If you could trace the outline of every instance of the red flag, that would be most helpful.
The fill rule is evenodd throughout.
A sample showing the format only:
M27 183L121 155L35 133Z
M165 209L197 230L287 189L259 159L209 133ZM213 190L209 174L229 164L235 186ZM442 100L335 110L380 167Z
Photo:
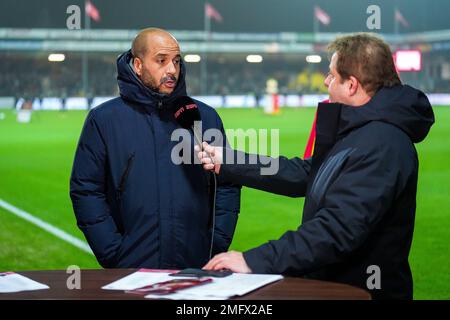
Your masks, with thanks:
M398 9L395 9L395 20L399 22L405 27L409 27L409 23L408 22L401 13Z
M205 3L205 15L209 18L211 18L218 22L222 22L223 20L222 16L220 14L213 6L208 3Z
M314 12L316 19L320 21L323 25L329 25L331 21L331 19L329 15L323 10L318 6L315 6L314 8Z
M100 14L97 8L88 0L85 4L85 13L96 22L100 21Z

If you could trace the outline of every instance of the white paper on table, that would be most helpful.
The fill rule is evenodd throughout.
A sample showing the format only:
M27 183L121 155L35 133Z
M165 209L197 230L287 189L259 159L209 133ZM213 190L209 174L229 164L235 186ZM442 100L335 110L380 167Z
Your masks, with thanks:
M257 289L270 283L283 279L283 276L279 275L251 274L233 273L232 275L221 278L213 278L213 282L201 286L184 289L172 294L158 296L151 294L144 297L149 298L153 298L197 300L218 299L216 300L226 299L235 296L241 296Z
M171 294L165 295L157 295L151 294L144 296L148 298L191 300L205 300L209 299L220 300L229 298L233 296L241 296L268 284L282 279L284 277L280 275L250 274L233 273L232 275L221 278L213 278L213 282L190 288L183 289ZM109 290L133 290L145 286L175 279L168 274L175 272L155 272L155 270L142 269L125 277L102 287L102 289ZM179 279L185 278L189 279L191 277L175 277Z
M158 271L153 273L150 269L142 269L140 270L102 287L102 289L109 290L131 290L156 283L175 279L172 277L168 275L175 271L167 272L162 272ZM181 278L180 276L176 278Z
M6 272L4 273L0 273L0 293L11 293L16 292L36 290L49 289L49 286L35 281L19 274L12 272Z

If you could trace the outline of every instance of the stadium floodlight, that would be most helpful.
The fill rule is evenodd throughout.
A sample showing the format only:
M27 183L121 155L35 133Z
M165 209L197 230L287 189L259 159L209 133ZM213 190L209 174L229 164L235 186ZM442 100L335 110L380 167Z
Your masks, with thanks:
M192 63L197 63L201 61L201 59L200 55L194 54L187 54L186 56L185 54L184 60L185 62Z
M320 55L309 55L307 56L306 57L306 62L311 63L320 63L322 59Z
M417 50L397 50L394 54L394 59L395 65L398 71L421 71L422 67L421 51Z
M263 61L263 57L260 55L249 55L246 57L246 61L250 63L261 63Z
M61 62L65 60L65 55L63 54L55 53L51 53L53 54L49 54L48 59L48 61L53 62Z

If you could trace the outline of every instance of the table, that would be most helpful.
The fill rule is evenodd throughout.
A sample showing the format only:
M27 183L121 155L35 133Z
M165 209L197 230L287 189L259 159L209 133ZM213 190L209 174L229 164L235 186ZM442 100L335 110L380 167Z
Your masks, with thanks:
M33 291L29 291L14 293L0 293L0 300L30 299L35 300L48 299L71 300L114 300L145 299L144 297L119 291L102 290L101 287L134 272L138 271L138 269L105 269L97 270L81 269L81 289L77 289L69 290L66 285L67 279L72 275L63 270L27 271L17 273L44 284L48 285L51 289ZM287 277L282 280L263 287L237 299L242 300L307 300L311 299L324 300L322 299L332 300L336 299L341 300L370 300L371 296L367 291L347 285L329 282L289 277Z

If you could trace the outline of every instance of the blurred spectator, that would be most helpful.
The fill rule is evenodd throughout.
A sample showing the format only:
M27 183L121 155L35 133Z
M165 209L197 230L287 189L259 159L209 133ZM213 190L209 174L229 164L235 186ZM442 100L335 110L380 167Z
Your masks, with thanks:
M65 62L54 63L48 62L46 54L38 53L0 53L1 62L0 67L0 96L26 97L28 99L39 97L113 96L118 94L116 79L116 53L89 54L89 71L88 82L89 92L83 92L81 55L77 53L67 53ZM266 59L260 64L250 64L241 60L220 58L215 60L211 56L208 62L207 92L201 92L200 64L187 64L187 90L190 95L238 95L247 94L259 96L264 91L266 80L270 78L276 79L284 94L319 94L327 92L323 83L328 67L328 62L312 66L302 62L279 59ZM428 92L448 92L450 87L450 80L444 80L439 77L431 78L418 74L401 73L401 77L404 82L420 88Z

